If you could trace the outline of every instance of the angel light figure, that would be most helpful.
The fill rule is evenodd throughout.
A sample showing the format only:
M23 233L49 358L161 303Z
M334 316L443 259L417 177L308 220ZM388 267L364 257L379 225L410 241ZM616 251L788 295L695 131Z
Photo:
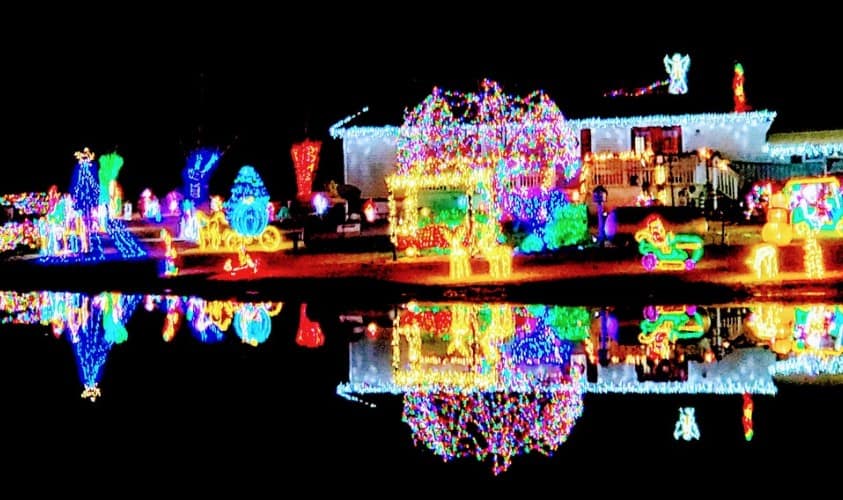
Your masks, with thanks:
M687 74L690 64L690 58L687 54L683 56L676 52L672 57L666 55L664 59L665 68L670 78L668 90L669 94L679 95L688 93L687 78Z

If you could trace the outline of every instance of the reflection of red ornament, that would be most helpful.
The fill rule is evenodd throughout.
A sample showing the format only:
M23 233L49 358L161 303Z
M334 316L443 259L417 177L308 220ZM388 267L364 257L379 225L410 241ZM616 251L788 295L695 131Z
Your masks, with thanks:
M299 199L309 200L312 190L313 177L319 161L319 154L321 147L321 141L315 141L307 139L305 141L293 145L291 149L291 154L295 169L297 188L297 195Z
M311 320L307 316L306 311L307 303L302 303L300 307L300 322L296 337L296 343L300 346L312 348L320 347L324 344L325 338L319 323Z
M746 441L750 441L753 437L754 433L753 426L753 418L752 416L754 405L751 394L747 393L743 393L743 409L742 422Z

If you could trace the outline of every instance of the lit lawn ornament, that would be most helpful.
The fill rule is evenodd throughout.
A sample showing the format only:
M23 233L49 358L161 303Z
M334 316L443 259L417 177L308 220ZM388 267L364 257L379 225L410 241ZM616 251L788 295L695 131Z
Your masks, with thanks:
M843 234L843 209L841 205L839 180L835 177L797 177L789 180L782 189L790 210L790 222L793 227L793 233L795 238L806 238L812 229L820 232L829 233Z
M99 196L98 203L100 207L105 207L106 211L103 215L113 218L118 215L122 206L122 190L116 180L120 170L124 163L123 157L116 153L106 154L100 157L98 174L99 180Z
M776 279L779 275L779 260L777 247L769 244L761 244L755 246L747 262L755 274L758 280L771 280Z
M179 216L181 215L181 206L184 196L178 191L174 190L167 194L165 198L165 215L172 217Z
M186 165L183 171L184 189L184 194L186 199L190 199L195 207L203 207L208 199L208 188L211 175L217 166L222 155L218 149L205 147L193 150L188 157Z
M692 234L675 234L666 230L659 215L655 214L647 218L646 227L635 233L635 238L639 243L639 251L642 256L641 263L648 272L656 269L675 270L693 270L703 254L703 240L700 236Z
M258 273L258 260L251 257L246 250L245 245L241 245L238 251L237 260L237 265L233 264L232 259L228 258L224 263L223 268L227 273L228 271L233 277L244 271L254 274Z
M453 235L451 242L451 249L449 257L449 277L455 280L459 280L467 278L471 276L471 257L468 251L462 243L462 238L458 235Z
M695 409L692 407L679 408L679 416L675 426L673 435L676 440L683 439L686 441L696 440L700 440L700 432L695 417Z
M316 141L307 139L302 142L293 145L291 149L291 155L294 165L294 169L296 177L297 197L300 200L306 200L310 199L313 183L313 176L318 166L319 158L319 153L322 145L321 141Z
M199 220L195 209L191 200L183 200L181 216L179 224L179 238L183 240L190 241L196 243L199 241Z
M743 68L741 63L736 63L734 69L733 85L734 103L734 111L737 113L743 113L752 110L747 101L744 89L744 85L745 77Z
M147 220L153 220L160 223L161 221L161 211L158 198L153 194L151 190L147 188L141 193L141 197L139 201L139 209L143 218Z
M254 168L248 165L241 168L232 186L231 195L225 204L226 215L231 227L240 234L246 237L256 237L261 235L269 221L267 207L270 198L267 190L261 178Z
M166 276L176 276L179 270L176 264L177 253L173 243L172 235L165 229L161 229L160 236L165 246L165 249L163 265L163 274Z
M666 55L663 60L665 67L670 79L668 91L670 94L679 95L688 93L687 75L690 65L690 58L687 54L683 56L678 53L675 53L670 57Z

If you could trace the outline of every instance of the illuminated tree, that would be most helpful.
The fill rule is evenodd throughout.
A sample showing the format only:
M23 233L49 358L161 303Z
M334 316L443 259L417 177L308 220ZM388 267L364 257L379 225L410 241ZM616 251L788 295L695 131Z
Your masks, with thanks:
M482 461L491 455L493 462L492 470L495 475L508 470L513 456L535 452L550 455L566 441L576 420L582 413L582 395L576 386L570 385L560 390L549 392L517 393L407 393L404 398L403 421L410 426L414 443L422 443L447 462L456 457L471 456Z

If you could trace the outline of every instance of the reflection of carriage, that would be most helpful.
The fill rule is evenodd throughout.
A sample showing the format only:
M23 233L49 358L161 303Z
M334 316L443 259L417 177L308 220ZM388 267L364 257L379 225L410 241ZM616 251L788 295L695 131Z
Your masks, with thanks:
M658 216L651 216L647 221L647 226L636 233L635 238L639 243L639 251L642 255L642 265L646 270L651 271L655 269L686 270L693 270L703 254L703 240L700 236L692 234L676 234L666 231L661 220Z

